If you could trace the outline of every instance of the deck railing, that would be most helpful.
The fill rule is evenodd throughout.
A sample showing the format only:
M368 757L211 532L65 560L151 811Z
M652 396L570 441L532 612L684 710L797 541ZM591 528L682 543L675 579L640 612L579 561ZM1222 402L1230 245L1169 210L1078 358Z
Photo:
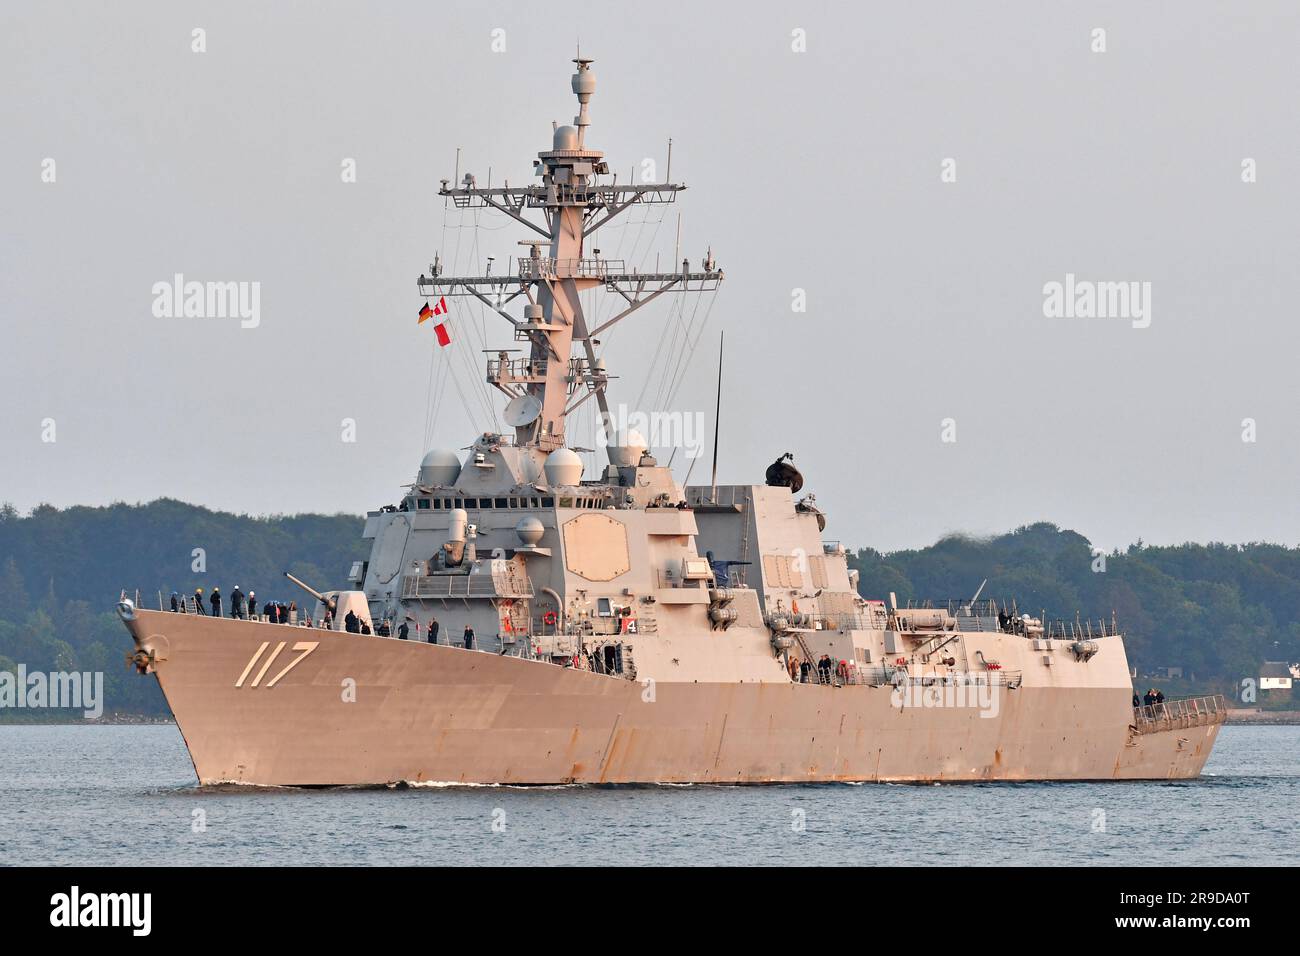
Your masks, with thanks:
M853 665L842 671L837 667L828 672L820 671L815 667L810 670L806 683L839 686L852 685L873 687L891 686L937 687L999 687L1018 688L1022 682L1022 671L995 671L946 675L909 675L904 668L886 665L877 667L866 667Z
M1168 701L1134 708L1134 725L1142 734L1165 730L1189 728L1223 723L1226 719L1227 706L1225 698L1221 694Z

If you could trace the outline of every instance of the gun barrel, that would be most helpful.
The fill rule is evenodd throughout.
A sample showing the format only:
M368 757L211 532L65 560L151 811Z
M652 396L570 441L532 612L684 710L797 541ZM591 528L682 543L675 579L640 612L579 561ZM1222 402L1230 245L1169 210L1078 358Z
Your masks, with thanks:
M311 587L288 571L284 571L284 576L288 579L302 588L317 599L324 604L329 604L328 599L318 591Z

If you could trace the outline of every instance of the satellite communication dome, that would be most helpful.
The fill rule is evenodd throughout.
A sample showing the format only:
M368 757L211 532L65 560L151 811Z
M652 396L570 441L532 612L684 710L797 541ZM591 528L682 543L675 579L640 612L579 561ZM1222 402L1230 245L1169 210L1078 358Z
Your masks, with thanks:
M418 484L426 486L452 486L459 477L461 467L460 460L454 451L443 449L436 449L428 452L422 460L419 471Z
M578 132L576 127L567 125L557 127L554 132L553 141L553 149L558 150L575 150L579 148L578 141Z
M609 449L611 461L614 465L621 467L632 467L639 464L643 455L648 450L648 443L642 434L634 429L630 429L623 433L617 433L612 436L612 443Z
M544 470L547 482L553 487L558 486L573 486L580 483L583 469L582 460L577 453L567 448L559 448L549 454L545 463Z
M522 545L526 547L535 547L540 543L545 531L544 525L537 517L529 515L520 519L515 528L515 532Z

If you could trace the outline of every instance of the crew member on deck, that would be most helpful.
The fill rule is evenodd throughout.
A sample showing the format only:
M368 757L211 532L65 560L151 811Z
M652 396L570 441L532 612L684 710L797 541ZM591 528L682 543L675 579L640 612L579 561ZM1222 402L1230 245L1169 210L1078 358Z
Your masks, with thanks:
M210 597L210 602L213 616L218 618L222 616L222 599L220 593L219 588L214 587L213 591Z
M195 590L194 597L197 613L205 615L207 613L203 605L204 601L203 593L203 589L200 587Z
M472 626L466 624L463 636L464 646L465 649L472 649L475 636Z
M231 594L231 617L237 619L244 619L244 614L245 596L237 584Z
M428 624L427 639L428 643L434 644L438 644L438 638L440 629L440 625L436 617L431 616Z

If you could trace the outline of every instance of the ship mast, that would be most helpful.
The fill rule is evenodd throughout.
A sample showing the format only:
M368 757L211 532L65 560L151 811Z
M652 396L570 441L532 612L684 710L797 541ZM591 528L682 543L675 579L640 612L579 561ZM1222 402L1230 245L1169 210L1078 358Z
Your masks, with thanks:
M596 86L590 60L578 57L571 85L580 107L573 125L554 129L552 149L539 152L533 166L540 185L480 188L469 172L458 185L443 179L439 193L463 209L493 208L531 229L539 237L520 243L528 247L514 275L446 277L436 273L418 280L419 292L426 296L473 296L511 323L516 341L528 343L528 358L512 358L507 350L487 362L487 381L512 399L506 419L516 429L516 444L548 451L565 445L565 418L594 395L608 426L609 411L605 393L609 378L596 360L593 339L667 291L700 292L716 289L724 276L709 254L702 263L703 271L692 272L686 258L670 273L628 271L624 262L584 254L585 239L635 204L672 203L685 185L671 183L618 185L600 180L610 174L602 152L586 147L590 102ZM596 286L618 294L624 301L622 310L593 328L583 312L579 294ZM505 309L518 298L526 299L519 319Z

